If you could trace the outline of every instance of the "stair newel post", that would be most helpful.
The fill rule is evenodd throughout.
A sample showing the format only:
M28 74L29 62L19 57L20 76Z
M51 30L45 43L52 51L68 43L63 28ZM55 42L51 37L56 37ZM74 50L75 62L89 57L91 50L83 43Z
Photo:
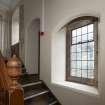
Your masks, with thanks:
M24 95L23 88L21 86L18 82L18 80L22 73L21 62L16 56L17 55L12 55L14 56L10 59L9 60L7 63L8 76L11 78L12 82L8 91L9 96L9 100L7 101L9 101L9 105L24 105Z

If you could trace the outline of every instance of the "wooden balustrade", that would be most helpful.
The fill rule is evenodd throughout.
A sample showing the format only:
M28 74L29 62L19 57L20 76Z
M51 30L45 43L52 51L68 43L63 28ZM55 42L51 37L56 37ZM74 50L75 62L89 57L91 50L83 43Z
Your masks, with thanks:
M14 54L12 58L8 60L7 64L6 65L5 60L1 54L0 55L0 105L24 105L24 94L23 90L21 86L18 82L18 79L21 75L22 70L21 69L21 62Z

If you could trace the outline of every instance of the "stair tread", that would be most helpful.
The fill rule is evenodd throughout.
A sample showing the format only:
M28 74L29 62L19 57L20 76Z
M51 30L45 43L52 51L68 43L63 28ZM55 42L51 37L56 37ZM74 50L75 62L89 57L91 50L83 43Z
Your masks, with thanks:
M43 82L42 80L39 80L39 75L33 74L29 75L31 74L24 74L24 76L23 74L19 80L20 84L22 84L22 86L24 90L24 99L25 105L34 105L34 104L36 105L38 101L39 102L44 104L43 105L60 105L59 103L53 95L50 94L52 94L48 88ZM41 105L43 104L39 104Z
M50 103L49 104L49 105L53 105L57 104L57 101L56 100Z
M41 80L32 80L34 81L26 80L28 81L24 81L18 82L23 85L31 83L34 83L39 81Z
M53 98L52 98L48 100L48 104L51 105L55 105L57 102L57 100Z
M42 94L44 94L50 91L47 89L38 89L40 90L36 89L38 90L31 90L27 92L25 92L24 96L24 100L25 100L38 96Z
M23 89L25 87L26 87L35 85L43 83L42 82L40 79L39 81L29 82L22 84Z

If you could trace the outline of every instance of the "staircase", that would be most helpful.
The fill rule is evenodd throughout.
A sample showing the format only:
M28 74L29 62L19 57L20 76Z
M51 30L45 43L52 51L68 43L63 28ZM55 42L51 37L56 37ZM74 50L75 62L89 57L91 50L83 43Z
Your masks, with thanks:
M1 53L0 54L0 105L62 105L59 102L49 89L42 80L39 79L39 75L34 75L36 74L30 75L28 74L24 72L25 73L22 73L22 69L21 65L22 65L21 61L15 55L11 58L8 60L3 57Z
M48 88L43 81L39 80L39 76L37 75L32 74L34 75L23 74L25 75L21 76L20 80L18 81L21 83L24 90L24 101L25 105L61 105L55 97Z

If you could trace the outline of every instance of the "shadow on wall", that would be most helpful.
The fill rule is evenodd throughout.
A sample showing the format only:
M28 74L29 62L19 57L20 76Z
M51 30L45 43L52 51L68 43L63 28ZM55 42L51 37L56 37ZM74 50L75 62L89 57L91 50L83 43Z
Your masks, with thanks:
M26 38L27 38L27 42L25 43L27 43L26 56L26 67L28 71L26 71L30 74L38 74L39 72L39 38L40 24L40 19L38 18L33 20L32 20L28 28L28 34Z

